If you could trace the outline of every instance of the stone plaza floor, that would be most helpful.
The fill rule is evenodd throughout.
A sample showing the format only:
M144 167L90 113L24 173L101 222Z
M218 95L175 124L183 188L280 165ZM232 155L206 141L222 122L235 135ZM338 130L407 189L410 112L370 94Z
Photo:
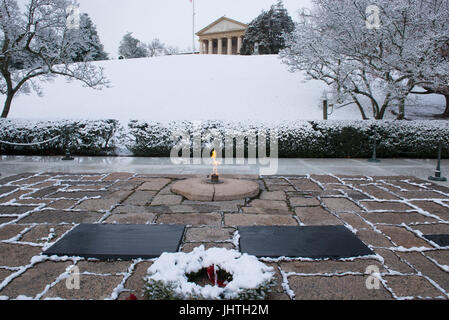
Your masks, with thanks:
M171 185L178 180L196 176L179 174L99 173L82 173L47 172L43 173L24 173L0 177L0 298L8 299L125 299L133 292L139 299L143 285L142 279L152 262L140 260L108 262L88 260L70 257L64 259L42 255L43 251L80 223L159 224L183 224L188 225L179 251L188 252L200 245L237 249L236 227L254 225L289 225L293 226L332 225L345 225L375 252L375 256L342 260L309 261L305 259L292 261L283 260L265 262L276 269L277 285L268 298L274 300L305 299L449 299L449 247L443 248L426 239L424 235L449 234L449 187L406 175L402 176L382 175L373 176L332 174L290 175L263 177L256 175L236 175L232 178L254 180L260 185L261 192L256 198L236 201L208 202L190 201L171 192ZM81 272L81 288L69 290L66 285L67 267L75 264ZM374 268L380 272L380 286L376 289L368 289L369 271Z

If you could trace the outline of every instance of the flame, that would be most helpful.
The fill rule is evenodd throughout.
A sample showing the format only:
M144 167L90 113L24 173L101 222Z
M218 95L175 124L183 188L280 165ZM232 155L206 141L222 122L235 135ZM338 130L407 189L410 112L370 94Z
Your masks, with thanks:
M217 161L216 157L217 159L217 154L216 150L213 150L212 155L211 157L213 166L214 166L213 171L213 175L218 175L218 165L221 164Z

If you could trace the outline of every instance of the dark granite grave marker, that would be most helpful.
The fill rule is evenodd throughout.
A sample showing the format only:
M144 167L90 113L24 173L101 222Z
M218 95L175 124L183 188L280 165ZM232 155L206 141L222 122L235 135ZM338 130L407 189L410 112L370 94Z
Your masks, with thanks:
M158 258L163 252L177 252L181 242L185 227L184 225L125 225L103 224L81 224L43 253L49 256L53 255L64 256L77 256L87 258L96 258L102 260L129 260L138 258L147 259Z
M333 259L348 258L375 254L349 230L343 226L307 226L303 227L279 226L252 226L250 227L239 227L240 241L241 252L259 257L276 258L282 257L322 259L329 258Z
M425 238L437 244L441 247L449 247L449 234L441 234L439 235L424 235Z

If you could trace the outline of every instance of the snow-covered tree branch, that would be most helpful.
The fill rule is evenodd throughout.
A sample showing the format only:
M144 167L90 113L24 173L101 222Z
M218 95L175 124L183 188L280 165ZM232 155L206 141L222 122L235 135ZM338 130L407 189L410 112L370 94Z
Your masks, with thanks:
M92 65L87 62L73 63L72 52L76 50L81 46L87 47L83 42L85 38L81 34L84 29L70 30L67 25L67 8L76 5L76 2L67 0L31 0L26 4L24 12L21 12L16 0L0 0L0 84L0 92L6 97L1 117L6 118L9 113L13 99L18 93L29 93L32 89L41 94L40 82L52 80L55 76L63 76L70 80L78 80L88 87L96 89L100 89L107 86L108 82L103 73L103 69Z
M354 102L359 108L363 119L367 118L369 109L374 119L383 119L387 110L397 106L398 119L405 117L405 102L410 93L417 88L444 88L448 85L449 68L448 59L443 59L442 50L447 47L449 36L449 0L399 0L395 1L385 0L314 0L314 8L310 11L300 12L300 20L294 32L287 39L287 47L280 55L292 71L305 71L310 78L324 81L332 88L334 103ZM367 9L374 4L378 10L380 25L375 28L367 28L370 13Z

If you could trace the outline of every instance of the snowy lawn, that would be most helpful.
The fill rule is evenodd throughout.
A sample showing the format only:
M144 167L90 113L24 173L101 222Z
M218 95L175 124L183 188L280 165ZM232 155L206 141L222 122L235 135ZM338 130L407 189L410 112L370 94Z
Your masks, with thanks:
M322 120L321 100L325 87L323 83L316 81L305 81L301 73L292 74L276 55L264 56L249 56L186 55L126 60L116 60L95 63L104 67L112 87L101 91L84 88L77 82L68 83L64 78L58 78L54 82L43 85L44 96L40 97L35 94L18 96L13 102L10 118L57 119L79 118L88 119L109 118L125 121L133 119L157 121L178 120L208 120L212 119L229 120L277 121L292 120ZM329 119L361 119L359 112L353 105L333 112ZM444 100L441 96L420 97L426 106L440 105L443 112Z

